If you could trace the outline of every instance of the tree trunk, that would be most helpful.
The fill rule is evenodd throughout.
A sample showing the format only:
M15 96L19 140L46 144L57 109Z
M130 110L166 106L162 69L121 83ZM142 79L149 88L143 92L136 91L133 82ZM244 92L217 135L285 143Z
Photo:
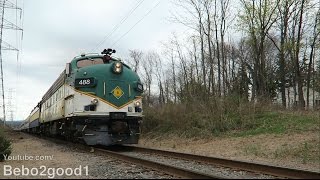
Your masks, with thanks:
M299 62L299 56L300 46L301 36L302 26L303 16L304 4L305 0L302 0L301 8L300 11L299 26L298 31L298 35L296 47L295 64L296 68L296 74L297 78L299 102L298 104L300 109L303 109L305 106L303 94L303 79L301 75L300 67Z
M307 107L309 110L309 94L310 88L311 74L313 70L312 67L313 64L314 50L316 43L316 41L320 33L318 30L317 32L317 27L320 15L320 10L318 10L317 15L315 18L315 22L313 32L313 40L311 46L310 44L311 51L309 57L308 71L307 76Z

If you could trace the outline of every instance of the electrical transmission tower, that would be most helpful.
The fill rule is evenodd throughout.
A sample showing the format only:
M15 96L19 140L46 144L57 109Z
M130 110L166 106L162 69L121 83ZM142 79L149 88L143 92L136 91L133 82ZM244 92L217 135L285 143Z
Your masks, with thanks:
M14 118L14 107L13 107L14 105L12 101L14 91L13 93L13 89L9 89L6 97L7 101L7 106L6 104L7 112L7 116L6 120L8 121L10 120L12 122Z
M0 0L0 68L1 90L2 102L3 118L3 122L5 126L6 118L6 110L5 95L4 86L3 59L2 50L11 50L19 52L17 51L20 51L8 43L3 40L3 30L5 29L9 29L13 30L22 31L22 28L19 27L15 24L11 22L4 18L5 14L5 11L8 9L15 10L17 15L18 10L19 12L20 10L20 19L21 17L21 13L22 9L16 6L18 5L15 4L8 0Z

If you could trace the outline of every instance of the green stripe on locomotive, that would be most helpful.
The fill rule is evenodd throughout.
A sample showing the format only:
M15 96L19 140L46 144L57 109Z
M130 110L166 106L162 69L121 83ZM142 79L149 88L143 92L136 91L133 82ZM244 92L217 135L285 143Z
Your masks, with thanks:
M140 83L140 79L137 74L133 71L126 65L122 63L122 72L118 74L113 71L114 63L121 62L114 59L107 64L103 64L93 65L85 67L78 69L76 64L78 60L82 60L84 58L77 58L72 61L71 65L74 70L77 68L75 78L71 78L74 80L94 78L94 84L84 87L76 87L77 90L95 95L96 96L107 101L112 104L118 107L118 108L135 99L142 95L137 89L138 83ZM86 58L102 58L102 56L86 56Z

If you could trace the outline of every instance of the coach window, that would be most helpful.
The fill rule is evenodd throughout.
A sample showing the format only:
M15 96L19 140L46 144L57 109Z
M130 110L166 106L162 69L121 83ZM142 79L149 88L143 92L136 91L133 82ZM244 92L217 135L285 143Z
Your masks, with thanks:
M85 59L77 61L77 67L80 68L88 66L90 66L98 64L104 64L103 60L100 58L95 58L93 59Z

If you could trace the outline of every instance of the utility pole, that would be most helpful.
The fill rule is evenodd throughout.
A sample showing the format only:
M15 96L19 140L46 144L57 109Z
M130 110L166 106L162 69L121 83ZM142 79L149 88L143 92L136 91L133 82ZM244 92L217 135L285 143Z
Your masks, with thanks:
M18 53L19 50L15 48L8 43L3 40L3 30L6 29L10 29L15 30L22 31L22 29L13 23L12 23L4 18L6 8L7 9L11 9L16 11L16 14L19 10L20 12L20 19L21 17L21 13L22 9L18 7L17 6L17 5L13 3L8 0L0 0L0 13L1 17L0 22L0 73L1 85L1 89L3 116L3 123L5 126L6 118L6 112L5 99L4 82L3 63L2 50L10 50L17 51Z

